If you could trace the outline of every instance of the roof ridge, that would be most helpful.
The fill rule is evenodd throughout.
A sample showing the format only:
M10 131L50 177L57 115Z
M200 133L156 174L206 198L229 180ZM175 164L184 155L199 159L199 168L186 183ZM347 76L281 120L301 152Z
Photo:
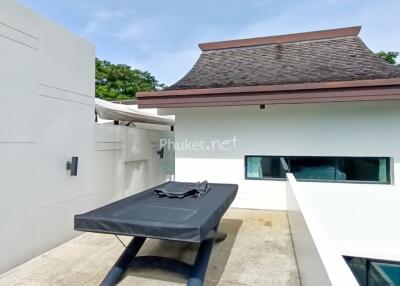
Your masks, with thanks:
M265 46L269 46L288 45L303 44L312 43L310 42L315 43L327 41L337 40L350 39L356 37L354 36L344 36L340 37L325 38L310 40L298 41L279 43L273 43L267 44L251 45L247 46L231 47L225 48L211 49L202 51L203 54L211 53L226 50L247 49L261 48Z
M234 48L254 46L274 44L290 43L297 42L311 41L337 38L353 36L357 36L361 30L361 26L354 26L352 27L340 28L307 32L272 36L233 40L214 42L200 43L199 46L202 51L225 49Z

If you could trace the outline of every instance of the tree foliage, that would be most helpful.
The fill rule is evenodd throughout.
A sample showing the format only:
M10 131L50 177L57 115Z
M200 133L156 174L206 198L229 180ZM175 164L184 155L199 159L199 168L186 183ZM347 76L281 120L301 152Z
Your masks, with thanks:
M135 98L136 91L151 91L164 88L164 85L159 83L149 72L133 69L129 66L124 64L113 64L107 61L96 59L95 91L96 97L98 97L107 100L123 100Z
M391 64L396 65L396 60L399 55L399 52L387 51L389 52L381 51L375 54L382 59L386 61Z

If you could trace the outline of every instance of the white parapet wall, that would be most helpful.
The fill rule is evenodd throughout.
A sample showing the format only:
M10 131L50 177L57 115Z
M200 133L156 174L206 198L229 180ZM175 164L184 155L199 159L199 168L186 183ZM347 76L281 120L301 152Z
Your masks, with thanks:
M400 261L400 249L399 245L400 237L400 210L399 206L400 198L400 192L394 185L390 189L381 185L365 185L362 189L355 186L351 186L344 188L339 184L331 184L303 182L299 183L312 207L316 214L320 219L326 229L334 239L340 252L345 256L371 258L374 259L394 261Z
M288 218L298 266L302 286L357 286L359 285L340 252L338 246L332 238L321 222L319 217L310 204L304 191L293 175L290 172L287 176L286 191Z
M167 136L173 139L173 133L161 131L110 125L95 125L94 120L95 101L94 96L95 50L91 44L11 0L0 0L0 156L1 160L0 169L0 274L78 235L73 229L73 216L141 190L151 185L165 181L173 175L174 169L173 153L165 153L165 160L157 157L159 138ZM77 176L71 176L65 165L73 155L79 158Z

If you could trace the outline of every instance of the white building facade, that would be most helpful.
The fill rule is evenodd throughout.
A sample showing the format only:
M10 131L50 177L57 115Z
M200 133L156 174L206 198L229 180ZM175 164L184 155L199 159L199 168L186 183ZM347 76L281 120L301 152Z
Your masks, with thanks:
M200 142L211 147L213 142L229 141L223 146L216 145L209 149L205 148L176 148L176 179L184 181L197 181L206 179L212 182L230 182L240 184L238 195L234 203L236 207L286 210L285 181L278 178L246 178L246 156L269 156L340 157L380 157L389 158L390 177L388 183L370 182L319 182L307 183L315 187L331 189L338 188L349 191L360 190L373 190L380 191L399 190L400 186L396 179L400 174L399 156L400 150L398 146L400 130L400 105L396 102L369 102L365 103L344 103L297 105L274 105L261 109L257 106L234 107L196 108L175 109L170 112L176 115L175 132L177 147L181 147L187 142ZM232 138L237 138L236 144L232 143Z

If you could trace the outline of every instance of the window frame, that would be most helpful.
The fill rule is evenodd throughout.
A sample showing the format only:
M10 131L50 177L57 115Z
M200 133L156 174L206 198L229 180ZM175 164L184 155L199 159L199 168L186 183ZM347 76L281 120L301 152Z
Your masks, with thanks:
M245 180L257 180L274 181L284 181L287 179L285 178L278 178L268 177L262 178L248 177L247 174L247 158L252 157L263 157L280 158L282 157L287 158L283 156L274 156L256 155L245 155L244 166L245 164Z
M247 176L247 158L252 157L262 157L279 158L283 158L286 160L289 170L288 172L291 172L291 159L306 158L329 158L335 160L335 177L337 171L339 160L343 158L360 159L385 159L386 163L386 181L378 181L356 180L341 180L337 179L333 180L313 179L296 179L300 182L313 182L324 183L359 184L370 184L387 185L391 185L393 181L394 176L392 170L392 157L376 156L363 156L365 157L357 156L295 156L289 156L267 155L244 155L245 175L245 180L253 180L276 181L285 181L287 178L272 178L274 177L256 178Z

